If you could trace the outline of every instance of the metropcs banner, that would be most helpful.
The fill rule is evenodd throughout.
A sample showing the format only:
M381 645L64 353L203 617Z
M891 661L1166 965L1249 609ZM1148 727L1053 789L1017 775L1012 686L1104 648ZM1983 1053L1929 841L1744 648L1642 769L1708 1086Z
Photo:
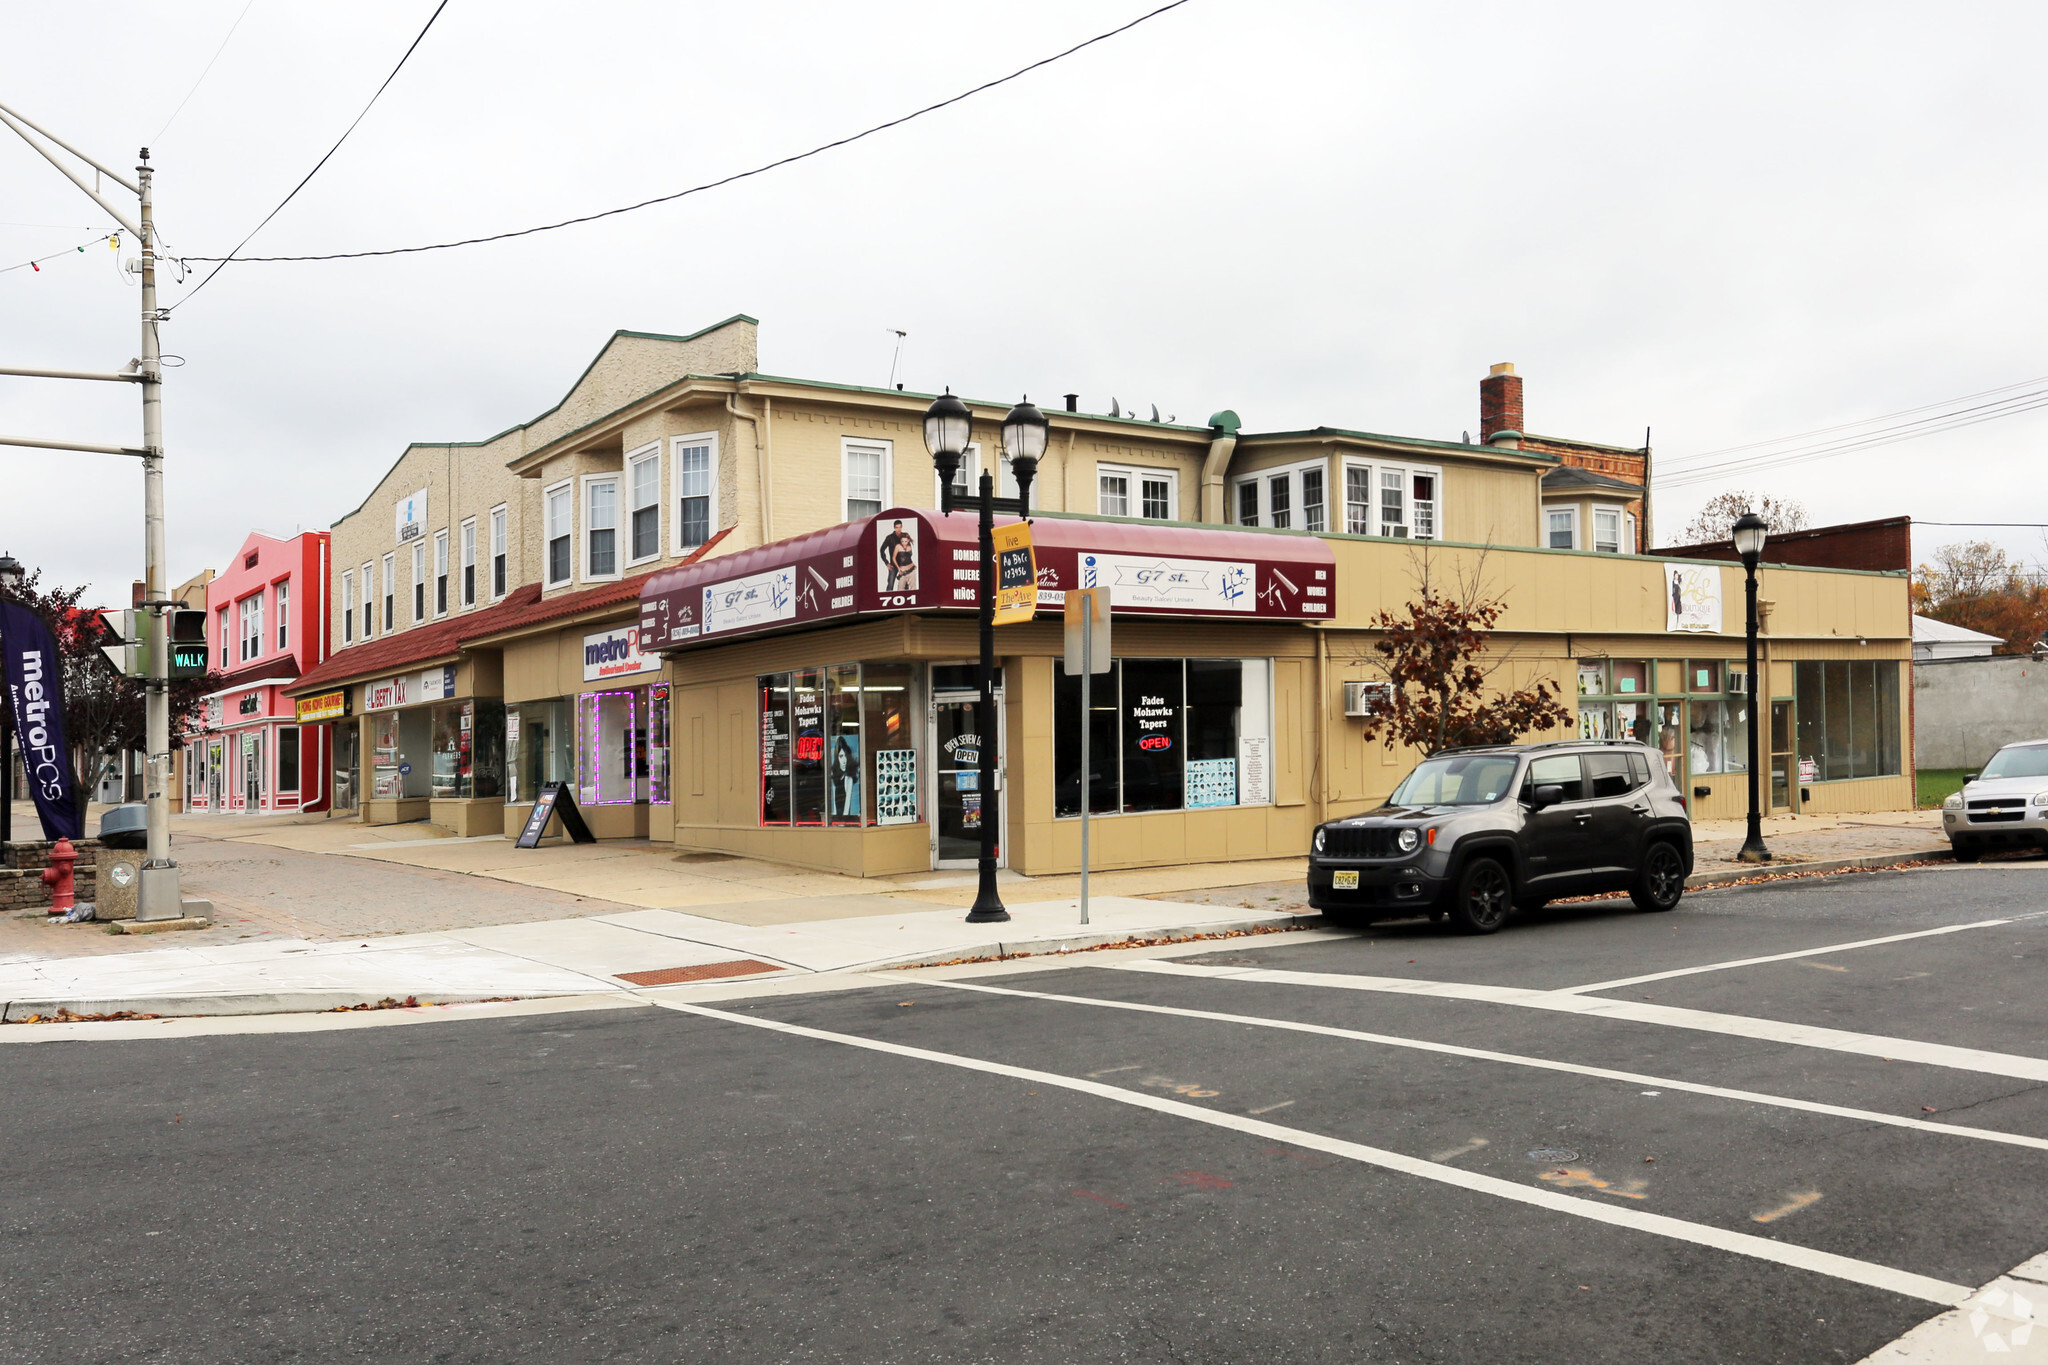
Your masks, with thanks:
M63 730L62 665L55 639L43 621L31 611L11 603L0 603L0 654L4 654L5 679L28 784L47 840L83 838L83 825Z
M640 648L640 630L638 626L629 626L583 636L583 678L585 682L596 682L654 670L660 667L660 657L643 655Z

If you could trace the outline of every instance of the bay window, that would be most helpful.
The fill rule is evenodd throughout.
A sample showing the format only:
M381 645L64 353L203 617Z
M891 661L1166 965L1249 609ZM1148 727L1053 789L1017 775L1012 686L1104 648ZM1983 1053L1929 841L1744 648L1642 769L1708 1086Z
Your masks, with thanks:
M1600 553L1618 554L1622 552L1622 509L1617 507L1597 507L1593 508L1593 550Z
M1319 460L1278 469L1265 470L1237 481L1236 502L1237 524L1322 532L1329 529L1326 506L1326 462Z
M1350 534L1426 540L1440 539L1441 471L1433 469L1347 461L1344 472L1344 530Z
M1576 549L1577 508L1573 507L1553 507L1546 510L1546 547L1554 549Z

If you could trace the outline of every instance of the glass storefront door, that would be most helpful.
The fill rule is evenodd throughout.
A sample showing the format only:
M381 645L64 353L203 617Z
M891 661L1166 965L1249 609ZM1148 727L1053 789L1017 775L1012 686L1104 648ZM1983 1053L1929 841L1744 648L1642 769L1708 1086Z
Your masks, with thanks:
M333 808L336 812L356 810L358 803L360 726L351 718L330 726L334 747Z
M242 736L244 810L253 813L259 811L262 804L263 766L263 754L261 732L250 732Z
M206 777L209 809L216 814L224 811L224 798L226 786L223 755L223 741L217 738L207 741L207 770Z
M1775 810L1794 810L1792 778L1795 774L1795 756L1793 748L1793 725L1792 702L1779 701L1771 703L1770 809Z
M934 756L934 866L939 867L973 867L980 857L985 798L994 799L982 791L980 767L984 739L977 730L977 693L939 692L934 694L931 751ZM1003 764L1002 729L1003 693L996 692L997 732L994 737L996 766L1000 774ZM1001 846L999 829L998 866L1003 866L1006 850Z

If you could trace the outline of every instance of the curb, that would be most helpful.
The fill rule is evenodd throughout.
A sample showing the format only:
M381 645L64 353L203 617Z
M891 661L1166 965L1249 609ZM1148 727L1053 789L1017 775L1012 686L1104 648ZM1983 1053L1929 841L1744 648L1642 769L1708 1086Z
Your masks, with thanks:
M1271 928L1290 929L1320 927L1323 922L1320 913L1300 915L1278 911L1256 918L1211 921L1138 931L1079 932L1069 935L1012 941L998 941L938 952L907 955L843 969L850 971L881 971L956 963L964 959L1002 959L1051 954L1119 944L1137 945L1199 934L1219 934Z
M163 1017L220 1016L289 1013L318 1013L375 1003L391 994L376 995L363 991L324 990L238 993L184 996L115 997L53 997L11 1000L0 1006L0 1023L17 1024L39 1015L47 1023L60 1009L78 1015L126 1013ZM477 992L448 992L420 1002L424 1005L473 1003L514 998ZM539 998L568 993L546 992L517 998Z
M1933 860L1951 861L1953 856L1950 846L1943 846L1927 850L1790 863L1769 863L1745 865L1739 868L1695 873L1687 879L1686 889L1743 881L1762 876L1799 874L1886 867Z

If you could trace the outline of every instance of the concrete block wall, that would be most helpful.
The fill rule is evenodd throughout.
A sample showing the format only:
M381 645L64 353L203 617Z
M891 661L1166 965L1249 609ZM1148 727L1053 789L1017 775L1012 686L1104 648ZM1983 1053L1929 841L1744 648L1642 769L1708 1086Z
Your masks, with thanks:
M2048 662L2021 656L1992 656L1979 658L1920 661L1912 665L1915 762L1919 768L1978 769L2000 747L2017 741L2048 738Z

